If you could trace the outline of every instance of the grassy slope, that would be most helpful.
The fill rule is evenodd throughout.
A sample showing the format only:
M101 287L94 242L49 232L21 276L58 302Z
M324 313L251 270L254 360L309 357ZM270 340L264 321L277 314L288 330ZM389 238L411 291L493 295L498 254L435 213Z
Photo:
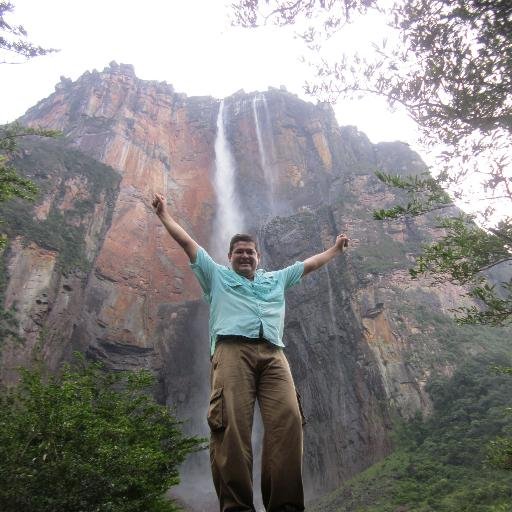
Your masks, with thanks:
M512 511L512 476L509 472L491 469L451 467L428 460L423 460L416 454L412 454L400 449L384 460L360 474L332 493L308 508L308 512L506 512Z

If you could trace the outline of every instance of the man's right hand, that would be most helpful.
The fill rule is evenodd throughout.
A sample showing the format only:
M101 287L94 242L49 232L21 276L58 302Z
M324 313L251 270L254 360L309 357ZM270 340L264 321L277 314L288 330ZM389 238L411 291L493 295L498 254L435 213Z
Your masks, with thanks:
M165 198L162 194L156 193L155 193L153 198L152 205L154 209L157 216L161 218L165 214L167 209L166 206L166 202Z
M184 250L193 264L195 262L199 246L181 226L169 215L165 197L161 194L155 193L151 204L156 214L168 232L172 237Z

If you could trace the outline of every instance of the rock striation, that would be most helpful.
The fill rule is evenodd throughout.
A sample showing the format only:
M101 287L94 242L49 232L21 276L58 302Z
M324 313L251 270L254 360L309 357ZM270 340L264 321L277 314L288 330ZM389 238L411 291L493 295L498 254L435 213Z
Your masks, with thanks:
M219 205L213 183L219 101L210 97L191 97L175 92L171 84L138 80L131 66L112 63L105 70L85 73L75 82L63 79L53 94L29 110L21 122L62 130L65 142L31 141L25 146L18 165L41 184L42 194L32 211L26 213L31 229L16 223L16 204L0 211L9 224L11 242L5 254L4 309L15 307L24 344L9 342L3 347L1 373L3 380L14 379L14 367L42 358L54 369L76 349L114 369L148 368L159 376L157 394L184 418L187 430L204 436L208 381L207 310L183 252L170 239L153 214L150 204L154 191L165 193L175 218L207 249L213 246L212 228ZM246 230L258 235L265 268L274 269L305 258L329 246L340 231L355 240L354 248L289 291L285 332L288 354L307 418L304 475L309 498L323 494L391 451L392 415L409 416L419 409L428 410L430 403L423 386L432 371L451 372L458 348L446 348L430 324L433 312L445 320L461 291L450 287L432 289L421 281L410 282L406 272L424 238L436 235L431 219L394 223L373 221L371 211L396 202L396 196L374 177L375 169L416 174L426 168L417 155L402 143L373 144L353 127L339 127L329 104L310 104L281 89L258 93L239 92L224 99L224 124L236 171L234 179L239 214ZM189 462L178 495L191 510L215 510L210 486L201 494L202 481L209 481L207 456ZM54 232L62 232L60 243L33 228L51 220ZM482 341L475 335L475 347Z

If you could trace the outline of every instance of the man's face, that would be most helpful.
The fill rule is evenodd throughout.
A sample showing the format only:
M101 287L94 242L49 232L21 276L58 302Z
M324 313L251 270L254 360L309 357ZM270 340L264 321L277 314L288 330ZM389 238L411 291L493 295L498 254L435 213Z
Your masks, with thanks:
M249 279L253 278L259 262L259 254L257 253L255 243L253 242L238 241L234 244L232 252L228 256L230 262L233 270L237 273Z

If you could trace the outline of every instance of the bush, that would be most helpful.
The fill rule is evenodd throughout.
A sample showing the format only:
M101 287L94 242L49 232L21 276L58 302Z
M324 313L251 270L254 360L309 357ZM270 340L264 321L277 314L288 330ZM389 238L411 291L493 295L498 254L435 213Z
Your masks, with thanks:
M105 373L98 364L86 364L82 362L79 367L64 366L61 376L44 378L41 371L22 370L20 384L10 389L6 389L0 398L0 509L4 512L79 512L168 512L177 510L176 505L162 497L165 490L179 482L178 467L188 453L199 449L201 440L184 436L177 421L165 406L157 404L149 393L154 378L147 371L114 373Z

